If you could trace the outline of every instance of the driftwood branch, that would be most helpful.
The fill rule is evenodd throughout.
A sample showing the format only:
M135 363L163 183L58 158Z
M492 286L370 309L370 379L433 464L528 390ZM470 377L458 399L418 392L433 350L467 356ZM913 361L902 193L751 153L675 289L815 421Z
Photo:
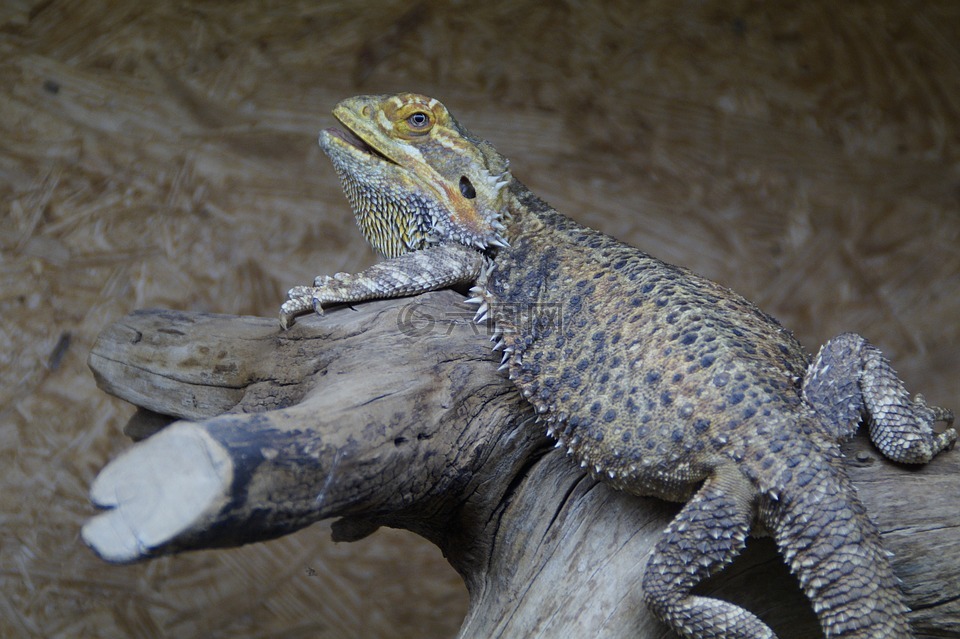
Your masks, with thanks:
M373 302L302 319L290 332L280 332L274 319L153 311L136 312L104 330L89 358L101 389L142 407L127 429L139 442L104 468L91 488L91 500L106 510L85 524L82 538L105 559L121 563L191 549L242 544L281 536L322 519L337 518L333 534L340 540L357 540L384 525L409 529L437 544L467 584L472 601L460 637L580 636L651 637L666 633L642 605L640 581L650 548L678 506L618 493L590 479L533 425L529 408L497 370L487 337L471 322L472 312L455 292L445 291L409 299ZM960 455L949 452L918 472L889 464L860 436L847 446L851 475L883 532L913 611L911 618L919 637L946 637L960 634L960 511L953 502L960 489ZM806 601L768 540L753 540L744 556L701 590L736 601L762 616L784 639L819 636L818 625Z

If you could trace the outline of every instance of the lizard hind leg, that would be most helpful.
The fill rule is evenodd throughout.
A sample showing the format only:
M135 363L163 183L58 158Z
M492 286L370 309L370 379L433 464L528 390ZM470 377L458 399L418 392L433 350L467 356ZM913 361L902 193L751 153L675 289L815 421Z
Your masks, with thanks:
M957 438L957 431L951 427L953 415L949 410L927 405L920 394L911 399L897 373L879 350L859 334L845 333L830 339L820 350L804 379L803 395L820 416L822 425L829 429L832 436L843 440L853 434L863 414L867 419L871 439L885 456L900 463L926 463L939 453L953 445ZM938 421L945 422L948 426L941 434L934 431L933 424Z
M737 470L727 468L710 477L668 526L656 546L646 568L643 583L645 602L657 616L681 635L690 639L777 639L772 630L752 613L734 604L713 598L693 595L691 591L696 585L728 564L744 549L753 518L755 490Z
M882 546L880 532L870 519L853 486L844 473L842 458L837 454L823 465L822 460L811 459L797 467L792 485L780 495L779 500L761 505L760 520L771 533L782 555L812 604L827 639L908 639L913 637L906 616L907 610L888 556Z

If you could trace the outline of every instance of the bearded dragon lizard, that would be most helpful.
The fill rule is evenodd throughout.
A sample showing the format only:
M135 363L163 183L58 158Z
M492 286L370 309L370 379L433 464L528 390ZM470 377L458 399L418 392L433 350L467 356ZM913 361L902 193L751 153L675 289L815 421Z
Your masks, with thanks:
M503 368L546 425L547 434L596 477L627 493L687 502L657 543L643 577L644 599L657 616L679 634L690 639L775 637L771 629L752 613L731 603L691 593L696 584L728 565L742 550L750 532L770 534L810 600L828 638L911 638L906 607L879 534L846 475L839 446L865 419L872 441L889 459L908 464L926 463L958 438L953 427L936 434L934 422L952 423L952 413L910 396L881 352L857 334L844 334L828 341L811 361L791 332L735 292L583 226L557 213L511 176L508 161L487 142L469 133L438 100L414 94L351 97L337 105L333 114L347 129L322 131L319 144L333 162L365 238L387 259L359 273L318 278L312 287L293 287L281 309L281 325L289 328L296 315L337 303L410 295L470 282L478 321L491 321ZM562 307L560 319L538 309Z

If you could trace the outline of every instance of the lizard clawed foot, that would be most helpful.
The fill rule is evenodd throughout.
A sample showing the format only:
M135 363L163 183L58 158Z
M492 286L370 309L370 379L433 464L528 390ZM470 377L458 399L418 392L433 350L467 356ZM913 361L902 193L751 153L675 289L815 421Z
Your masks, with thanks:
M944 431L933 435L934 454L946 450L950 450L955 446L958 436L957 430L953 428L954 414L951 410L927 404L923 394L917 394L912 398L913 409L918 417L922 415L931 425L937 422L943 422L946 427Z
M322 307L315 294L315 287L298 286L291 289L288 293L288 301L282 304L280 308L279 319L282 330L288 330L295 322L295 317L302 314L312 311L322 315L323 313Z
M955 417L953 411L940 407L927 404L924 396L918 393L914 396L913 401L914 405L929 410L932 414L931 422L941 422L945 423L948 429L952 427Z

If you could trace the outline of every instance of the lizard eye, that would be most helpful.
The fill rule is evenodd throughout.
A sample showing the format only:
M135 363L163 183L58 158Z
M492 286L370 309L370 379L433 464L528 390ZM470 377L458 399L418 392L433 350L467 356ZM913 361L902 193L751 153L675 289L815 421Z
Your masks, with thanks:
M474 187L470 181L466 176L462 176L459 182L459 186L461 193L464 197L468 199L472 199L476 197L476 192Z
M407 121L410 126L415 129L422 129L426 127L430 124L430 119L429 115L423 112L416 112L407 117Z

